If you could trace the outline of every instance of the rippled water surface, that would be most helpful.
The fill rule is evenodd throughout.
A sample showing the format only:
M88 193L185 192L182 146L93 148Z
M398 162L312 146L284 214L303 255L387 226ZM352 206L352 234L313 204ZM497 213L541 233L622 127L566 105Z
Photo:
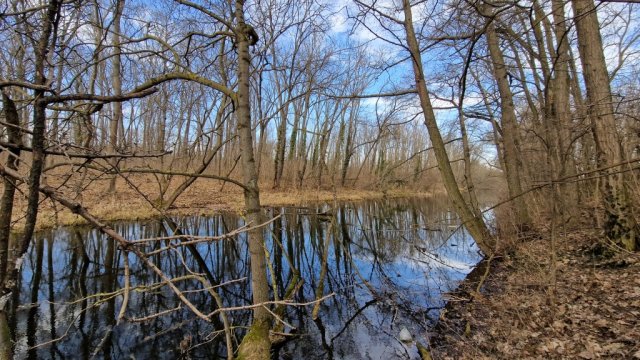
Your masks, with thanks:
M265 229L271 281L279 300L294 289L292 301L299 303L312 302L319 296L334 294L319 305L316 319L312 317L313 306L288 306L281 316L279 332L298 335L274 347L274 359L417 359L415 345L401 343L397 337L404 326L418 339L423 338L443 304L443 293L454 289L479 259L475 243L459 225L457 218L444 202L431 199L395 199L303 207L267 209L271 217L281 215ZM82 359L90 357L120 359L226 358L226 349L221 321L215 315L211 324L198 318L181 304L169 287L157 285L163 281L132 254L128 254L132 289L124 320L115 325L122 304L124 281L124 256L111 239L88 227L72 227L39 233L24 262L19 290L13 299L10 322L18 353L24 358ZM248 253L245 234L240 234L229 239L178 247L149 257L172 280L190 301L205 313L217 309L213 297L193 275L203 276L214 285L225 307L250 305ZM243 225L242 218L231 214L212 217L186 217L173 219L184 234L211 236L227 233ZM167 236L173 234L167 221L117 222L112 226L129 240ZM236 338L240 340L250 320L250 310L228 312ZM169 244L166 240L145 242L141 247L148 254ZM174 310L160 316L153 316L166 310Z

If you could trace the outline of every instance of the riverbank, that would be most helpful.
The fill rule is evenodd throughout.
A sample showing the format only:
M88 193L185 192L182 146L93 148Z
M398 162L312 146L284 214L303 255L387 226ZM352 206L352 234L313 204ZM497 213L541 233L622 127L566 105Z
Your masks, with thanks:
M490 272L480 269L463 283L458 292L453 294L430 339L432 359L508 359L527 358L550 359L640 359L640 258L639 254L619 253L612 257L599 256L593 252L602 241L595 229L583 229L558 236L556 262L552 261L550 238L543 238L519 243L510 255L490 261ZM480 292L476 291L481 282Z
M61 192L69 199L73 199L87 208L92 215L104 221L137 220L152 218L161 214L155 205L160 194L158 183L151 175L130 176L128 184L118 178L115 193L108 193L108 180L102 179L93 181L87 186L80 189L69 186L61 187ZM261 205L266 206L300 206L312 203L336 201L357 201L382 198L413 197L427 197L434 196L432 192L401 188L384 190L375 190L344 188L333 190L307 188L299 189L273 189L264 186L261 190ZM211 215L227 212L241 213L244 208L244 200L242 190L228 185L224 186L218 181L207 179L199 179L178 198L174 205L164 212L168 215ZM86 224L85 220L48 199L42 199L37 226L38 230L56 227ZM15 202L17 212L13 217L15 222L14 230L19 231L23 224L24 210L26 206L26 199L18 195ZM176 185L172 185L165 194L166 199ZM58 187L55 180L51 180L49 185Z

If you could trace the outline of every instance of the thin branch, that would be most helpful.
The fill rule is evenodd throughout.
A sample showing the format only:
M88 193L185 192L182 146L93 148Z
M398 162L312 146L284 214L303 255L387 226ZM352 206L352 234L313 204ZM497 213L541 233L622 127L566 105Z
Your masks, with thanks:
M45 150L44 153L48 155L57 155L72 158L95 159L125 158L153 158L160 157L171 154L173 151L166 151L161 153L149 154L140 154L132 153L128 154L122 153L105 154L99 153L89 153L85 154L79 153L71 153L60 151ZM15 144L8 142L0 141L0 146L10 149L15 149L28 152L33 152L32 148L28 146ZM75 163L70 165L76 165Z
M417 89L407 89L405 90L400 90L393 92L384 93L368 94L361 94L343 95L339 95L323 94L329 98L340 99L364 99L369 98L390 97L394 97L412 94L417 94Z
M172 313L176 311L181 310L181 304L180 304L175 308L169 309L155 313L151 315L145 316L143 317L129 318L128 321L133 322L142 322L150 320L164 315Z
M312 301L301 303L292 302L287 300L275 301L269 301L256 304L242 306L222 308L217 309L209 314L207 316L212 316L222 311L226 312L233 311L248 310L269 305L274 305L297 306L307 306L316 304L336 295L335 293L331 293L323 297Z
M124 278L125 284L123 297L123 301L117 319L116 325L118 325L124 317L127 305L129 301L130 295L131 284L130 283L130 270L128 257L128 253L126 250L123 255L124 259Z
M175 239L180 238L190 238L195 239L190 241L183 241L178 244L169 244L168 246L146 253L146 256L150 256L172 249L174 249L178 246L184 246L193 245L204 242L218 241L231 238L241 233L246 232L253 230L258 229L267 225L279 218L282 215L280 215L262 224L252 227L248 227L246 226L228 233L224 235L212 237L201 236L195 237L197 236L182 235L171 237ZM138 243L141 241L146 241L161 240L157 238L155 239L146 239L137 241L134 243Z

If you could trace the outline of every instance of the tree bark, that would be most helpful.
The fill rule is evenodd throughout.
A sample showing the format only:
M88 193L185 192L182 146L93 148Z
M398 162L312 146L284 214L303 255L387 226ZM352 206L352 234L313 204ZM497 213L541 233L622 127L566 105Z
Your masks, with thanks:
M476 217L475 213L465 201L456 181L435 116L431 103L425 80L420 49L413 25L411 4L409 0L403 0L403 8L405 17L404 22L408 48L411 56L417 90L426 125L444 185L457 213L482 252L486 255L493 254L495 243L482 218Z
M14 252L10 243L11 222L13 211L14 198L16 189L15 180L5 177L3 180L4 189L0 203L0 279L3 285L8 271L8 263ZM22 144L22 136L18 128L20 124L19 115L18 111L14 102L3 90L2 92L5 121L10 125L6 127L8 135L9 142L20 145ZM1 307L0 312L0 359L12 359L12 342L11 331L8 322L7 310ZM20 153L20 148L10 148L6 167L13 170L17 170Z
M15 179L5 178L3 180L4 189L0 203L0 279L4 280L7 270L7 263L9 258L11 222L13 211L14 196L16 189ZM3 90L2 92L4 113L5 119L8 125L6 128L9 142L18 145L22 145L22 136L19 130L20 123L17 108L13 100ZM18 159L20 156L20 147L9 149L9 153L6 167L14 170L18 170Z
M517 229L526 231L531 228L531 220L525 200L523 196L519 196L522 192L522 185L518 163L519 152L517 143L518 133L518 129L515 110L512 93L509 85L508 74L506 69L504 57L499 45L499 41L494 22L491 17L487 17L486 36L495 79L497 83L500 95L501 120L503 145L504 170L510 198L513 198Z
M250 37L250 27L244 21L244 0L236 0L235 5L236 31L236 40L238 56L238 78L237 101L237 129L241 146L241 163L243 170L243 179L246 187L244 194L247 222L256 225L261 223L262 216L260 202L257 172L254 157L251 122L250 99L250 45L254 44L257 39ZM271 347L269 335L271 316L268 310L263 307L256 307L253 311L253 321L252 326L240 345L238 353L240 359L256 359L269 360ZM253 303L258 304L266 302L270 299L264 244L263 230L261 228L250 231L248 235Z
M116 10L114 16L114 30L112 42L113 46L113 70L112 78L114 93L115 96L122 96L122 81L121 58L120 31L121 33L121 21L125 0L118 0L116 3ZM113 103L113 116L109 123L109 140L108 149L110 153L116 153L118 145L118 130L123 120L123 110L121 101ZM117 176L113 176L110 180L108 192L113 194L115 191ZM117 159L113 158L111 165L117 167Z
M583 69L583 75L587 92L587 103L595 143L597 164L599 168L611 166L622 162L624 158L616 130L616 120L614 116L609 78L603 51L602 42L594 0L572 0L578 38L579 51ZM632 214L633 204L626 187L624 173L620 173L618 168L611 168L601 172L600 186L601 200L604 210L604 233L612 241L630 251L636 250L640 244L640 230L636 221Z
M34 100L32 142L32 162L29 177L27 207L25 218L25 226L22 236L17 241L15 248L15 253L9 255L3 266L5 270L0 285L0 319L6 318L6 304L16 286L16 280L19 274L21 259L26 252L34 234L39 204L39 189L42 171L45 159L44 149L46 124L46 104L42 99L45 94L44 90L34 90ZM61 0L50 0L48 4L42 20L42 31L36 46L34 68L35 72L34 85L45 85L47 81L45 74L47 56L50 50L55 44L55 39L51 39L59 16ZM12 347L6 348L5 345L11 345L11 341L0 339L0 358L12 353ZM0 324L0 335L4 336L8 334L5 324Z
M557 44L556 60L554 58L554 99L555 113L559 135L560 171L559 177L570 176L577 173L570 130L572 121L570 103L570 87L569 64L571 60L569 52L569 33L566 26L566 19L564 13L565 0L552 0L554 26L553 26ZM567 192L566 205L571 206L577 202L577 185L562 185Z

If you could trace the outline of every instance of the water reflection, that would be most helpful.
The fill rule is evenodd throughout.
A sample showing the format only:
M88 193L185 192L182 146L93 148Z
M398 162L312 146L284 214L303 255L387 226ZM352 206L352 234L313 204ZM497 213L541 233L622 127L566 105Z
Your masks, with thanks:
M439 201L420 199L403 199L305 207L268 209L271 216L282 215L267 228L267 247L270 263L270 275L277 300L292 295L295 302L305 303L332 292L336 295L317 305L281 308L278 332L299 335L295 337L282 335L280 339L290 339L274 347L274 357L282 359L385 359L418 357L415 350L397 340L400 329L405 326L420 339L443 305L441 293L452 290L478 260L476 246L463 230L454 232L458 227L458 218ZM19 290L15 295L10 319L18 358L44 358L71 359L96 357L107 359L138 358L226 358L226 350L222 324L216 316L210 324L201 320L182 306L172 291L165 286L153 286L163 281L129 254L132 290L124 321L116 324L122 300L124 254L115 247L114 241L87 227L77 227L39 233L24 262ZM225 308L250 304L248 251L245 236L241 234L232 239L176 248L152 255L152 260L173 279L191 302L204 312L212 312L218 307L211 295L202 289L202 284L189 276L195 273L202 274L213 284L225 284L217 289ZM244 225L241 217L226 214L221 216L176 218L173 223L154 221L115 224L114 228L129 240L173 235L176 226L184 233L207 236L223 234ZM228 312L236 337L240 340L251 315L249 311ZM144 251L149 253L167 246L167 241L147 242ZM165 311L164 316L152 316Z

